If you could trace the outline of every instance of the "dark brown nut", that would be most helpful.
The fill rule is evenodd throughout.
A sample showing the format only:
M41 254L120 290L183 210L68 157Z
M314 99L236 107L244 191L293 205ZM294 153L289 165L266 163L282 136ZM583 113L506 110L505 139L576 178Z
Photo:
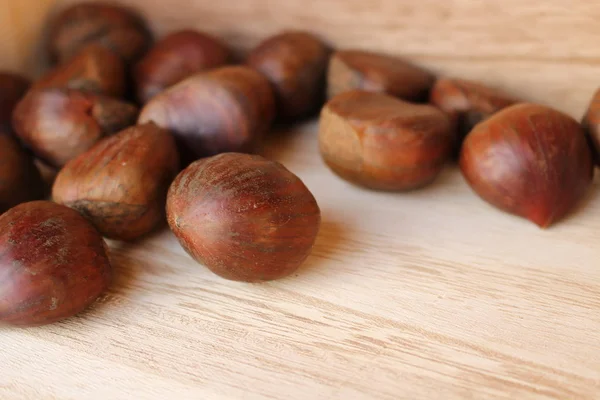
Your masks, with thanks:
M108 96L123 97L125 93L126 79L125 65L121 58L111 51L99 45L93 44L84 48L71 59L56 67L34 84L33 89L56 88L64 88L75 89Z
M0 72L0 129L10 129L12 113L16 105L26 93L30 86L31 82L27 79L19 75L7 72Z
M113 98L67 89L47 89L32 91L17 105L13 115L13 126L18 136L38 157L52 165L58 167L62 166L67 162L87 150L102 138L134 124L137 118L138 110L135 106Z
M421 101L426 100L435 78L431 73L400 58L371 52L354 50L347 50L335 52L330 61L327 78L328 90L328 97L331 98L339 94L356 89L379 93L383 93L409 101Z
M441 78L436 81L431 91L430 98L430 103L448 114L452 120L457 130L456 153L459 151L465 136L471 131L476 124L489 117L503 108L510 106L520 101L497 89L488 87L478 83L466 80Z
M72 57L88 44L94 43L103 46L119 55L128 63L136 61L143 56L150 46L152 39L152 35L142 18L130 10L120 6L98 2L91 3L87 2L71 6L62 11L51 24L49 36L49 53L52 60L63 62Z
M505 211L525 218L544 228L563 218L579 203L591 185L593 174L592 157L582 127L571 117L553 109L536 104L518 104L500 111L476 126L466 138L461 152L460 167L466 179L476 193L489 203Z
M343 178L353 183L377 190L411 190L427 185L437 177L450 155L453 142L452 124L445 114L433 106L409 103L384 94L361 91L352 91L336 96L327 103L321 114L319 136L320 151L325 162L333 171Z
M228 48L216 38L208 34L190 30L183 30L169 34L157 43L136 66L134 76L136 83L138 100L142 103L146 103L154 96L171 86L199 72L224 65L229 61L230 53Z
M48 201L35 201L18 205L0 216L0 322L18 326L37 326L53 323L73 316L87 309L110 285L112 277L112 269L107 252L107 247L101 235L78 213L66 207Z
M167 214L169 225L186 251L195 259L223 278L240 281L266 281L282 278L295 272L310 254L320 227L320 210L314 197L300 179L280 164L254 155L227 153L197 161L180 173L169 190L167 205Z
M32 156L24 150L16 139L8 133L0 131L0 214L17 205L24 202L41 199L44 194L44 187L40 173L35 165Z
M582 125L585 131L591 149L593 154L595 164L600 166L600 89L594 93L587 111L584 116L582 121Z
M330 51L327 45L314 35L304 32L291 31L279 34L272 37L259 44L250 54L246 63L266 76L273 86L278 110L277 115L284 119L295 119L305 117L317 111L322 107L325 97L325 80Z
M271 125L274 117L275 109L273 91L266 78L251 68L242 66L234 66L221 68L192 76L155 97L143 108L138 123L152 122L173 132L177 139L184 166L199 158L213 155L223 152L254 152Z
M165 206L166 196L169 186L179 170L179 162L175 142L170 132L150 123L129 128L100 142L91 149L68 163L59 173L54 184L52 194L54 201L72 207L88 218L101 233L108 238L128 241L137 239L156 229L165 218Z

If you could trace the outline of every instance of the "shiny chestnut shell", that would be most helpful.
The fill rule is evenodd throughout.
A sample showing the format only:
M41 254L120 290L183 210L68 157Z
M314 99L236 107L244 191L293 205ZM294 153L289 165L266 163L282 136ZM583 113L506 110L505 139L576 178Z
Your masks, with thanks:
M582 120L582 125L584 129L592 151L596 165L600 165L600 89L594 93L589 106Z
M226 153L197 161L180 173L170 188L167 203L167 214L169 225L186 251L196 260L218 275L227 279L242 281L262 281L282 278L296 271L309 255L318 233L320 225L320 210L314 197L301 180L282 165L259 156L234 153Z
M12 115L14 108L26 93L30 87L31 83L28 79L20 75L8 72L0 72L0 129L10 129Z
M48 201L36 201L18 205L0 216L0 322L21 326L35 326L48 324L74 316L88 307L107 289L111 281L112 269L104 240L91 224L75 211L63 206Z
M491 204L507 212L526 218L544 228L563 218L579 203L591 185L593 174L592 156L580 124L568 115L548 107L534 104L517 104L500 111L476 126L466 138L461 152L460 167L467 181L478 195Z

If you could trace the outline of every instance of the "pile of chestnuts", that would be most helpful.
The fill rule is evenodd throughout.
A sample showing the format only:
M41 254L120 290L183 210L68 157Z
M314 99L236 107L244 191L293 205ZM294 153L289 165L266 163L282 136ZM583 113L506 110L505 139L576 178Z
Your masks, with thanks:
M0 322L22 326L43 325L68 318L86 309L109 287L113 273L106 240L136 241L167 225L191 257L225 279L247 282L276 280L293 274L310 254L320 230L321 214L316 199L303 182L283 165L260 156L261 144L275 122L292 123L321 113L318 140L322 159L333 172L350 183L375 190L396 191L418 190L434 181L448 162L456 159L465 179L481 198L498 208L547 227L568 215L580 202L592 184L595 163L600 163L600 93L596 94L582 123L550 107L527 103L501 91L479 83L435 75L421 67L394 56L355 49L336 50L320 38L308 32L286 31L266 39L234 66L231 47L211 34L188 29L173 32L157 41L143 18L129 8L99 3L83 3L66 8L51 21L47 46L50 70L34 82L10 73L0 73Z

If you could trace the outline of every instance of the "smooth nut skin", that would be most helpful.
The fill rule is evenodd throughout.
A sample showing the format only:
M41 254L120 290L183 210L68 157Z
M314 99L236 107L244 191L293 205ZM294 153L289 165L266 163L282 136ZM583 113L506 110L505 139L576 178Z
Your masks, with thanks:
M0 131L0 214L17 205L24 202L41 199L44 194L44 185L39 170L35 165L32 156L24 150L16 139L8 133Z
M46 89L31 91L16 107L13 116L13 126L17 135L41 159L56 167L61 167L70 160L89 149L100 139L134 124L137 118L138 110L136 106L110 97L101 96L69 89Z
M26 93L30 87L31 83L28 79L19 75L7 72L0 72L0 127L3 129L10 128L12 115L14 109L16 105Z
M171 86L199 72L221 66L227 63L230 57L229 49L218 39L208 34L190 30L183 30L169 34L157 43L136 66L134 72L134 78L136 82L137 98L142 103L147 103L150 99Z
M121 58L113 52L99 45L93 44L82 49L71 59L56 67L33 85L33 89L58 88L64 88L75 89L108 96L123 97L125 93L126 81L126 72L125 65Z
M327 76L327 94L330 99L339 94L356 89L379 93L383 93L409 101L419 101L426 100L430 89L434 82L434 77L431 73L400 58L372 52L355 50L346 50L334 53L329 64Z
M295 119L307 116L320 109L325 99L325 81L330 52L329 48L317 37L309 33L292 31L281 33L266 40L257 46L250 54L247 59L246 64L254 68L266 76L273 86L276 98L277 108L277 115L283 119Z
M130 10L120 6L97 2L77 4L63 10L51 24L48 43L50 58L61 63L72 57L82 48L89 44L98 44L113 51L124 59L127 63L136 61L143 56L151 44L152 36L144 21Z
M448 114L455 125L457 132L456 150L459 151L465 136L472 130L475 125L502 109L519 102L517 99L497 89L485 86L476 82L466 80L445 78L440 78L436 82L431 90L430 97L430 103Z
M183 81L153 98L142 110L138 122L143 123L153 121L158 125L173 132L177 139L183 164L187 165L198 158L215 155L224 152L254 152L271 125L275 111L273 91L265 77L251 68L242 66L221 67L211 71L195 75Z
M519 104L504 109L476 126L466 138L461 152L460 167L467 181L478 195L491 204L505 211L528 219L544 229L567 215L582 198L590 186L593 178L593 167L591 153L580 125L568 115L544 106L532 104Z
M413 104L382 94L356 90L339 95L329 101L323 109L321 114L319 134L319 147L325 163L337 174L350 182L376 190L398 191L415 189L431 183L441 171L451 152L453 140L453 135L450 121L444 113L432 106Z
M104 240L91 224L75 211L63 206L48 201L36 201L18 205L0 216L0 322L18 326L37 326L53 323L78 314L94 302L110 285L112 277L112 269Z
M108 238L128 241L137 239L157 228L164 219L164 211L166 196L169 186L179 170L179 161L175 143L171 133L152 124L146 124L129 128L100 142L91 149L70 162L59 172L54 184L52 194L54 201L72 207L88 218L99 231Z
M179 174L170 188L167 203L167 214L169 225L183 247L193 258L221 277L231 280L252 282L279 279L294 273L310 254L320 227L320 210L314 197L300 179L279 163L267 160L260 156L234 153L226 153L195 162Z
M594 93L587 111L584 116L582 121L582 125L585 131L591 149L593 154L595 164L600 166L600 89Z

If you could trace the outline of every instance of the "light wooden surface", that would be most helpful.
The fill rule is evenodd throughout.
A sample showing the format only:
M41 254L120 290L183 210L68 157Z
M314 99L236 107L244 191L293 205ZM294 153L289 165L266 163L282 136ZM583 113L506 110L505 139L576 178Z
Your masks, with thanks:
M88 313L52 326L22 330L0 327L0 399L162 399L169 394L178 399L311 399L600 399L600 180L575 215L545 232L523 220L496 211L474 195L453 165L429 188L406 194L373 193L351 186L333 176L322 164L317 151L315 123L273 137L265 152L298 174L314 193L323 211L323 227L312 256L296 276L277 282L251 285L223 281L189 259L168 231L137 245L112 244L117 275L112 289ZM154 2L131 0L126 3L145 9L158 33L184 26L194 26L218 33L244 49L266 34L285 27L313 29L340 46L369 47L403 54L440 72L482 78L579 116L600 80L599 7L585 0L530 2L400 0L204 1ZM24 49L6 52L5 68L25 68L27 57ZM32 22L23 28L0 27L22 33L11 36L32 40L38 27ZM17 21L6 17L7 7L0 8L0 21ZM24 3L49 5L52 1L20 0Z

